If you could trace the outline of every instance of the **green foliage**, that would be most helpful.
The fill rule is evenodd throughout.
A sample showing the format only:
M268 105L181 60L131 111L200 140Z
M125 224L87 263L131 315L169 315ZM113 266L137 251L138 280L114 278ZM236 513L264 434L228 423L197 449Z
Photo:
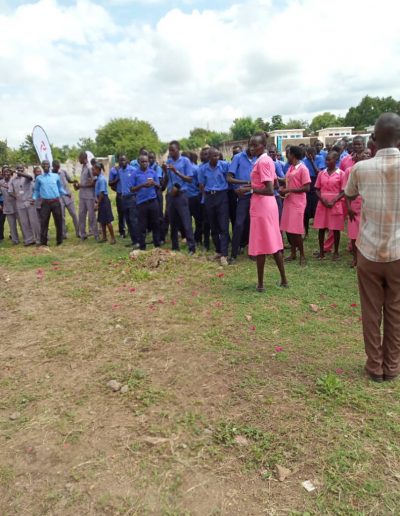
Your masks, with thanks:
M241 140L250 138L254 133L257 129L255 121L250 117L245 117L241 118L238 118L233 121L233 125L231 126L230 131L232 135L233 140Z
M8 163L9 155L9 149L7 145L7 142L5 141L0 140L0 165L4 165L4 164Z
M354 126L356 130L362 130L371 125L375 124L377 118L384 112L392 112L400 114L400 101L397 101L390 96L388 97L371 97L366 95L356 107L351 107L344 118L345 125L350 126Z
M317 391L320 395L331 398L335 398L339 397L342 393L344 387L342 382L335 374L331 373L321 375L316 382Z
M271 118L270 130L276 130L283 129L286 127L284 123L281 115L273 115Z
M144 147L155 152L159 152L161 145L157 134L153 127L148 122L137 119L125 118L117 118L112 120L102 127L96 130L96 155L106 156L112 154L118 155L124 153L130 160L138 156L140 148Z
M338 117L332 113L328 112L323 113L318 115L313 118L309 126L312 131L315 132L321 129L331 127L337 127L341 125L342 119L339 121Z

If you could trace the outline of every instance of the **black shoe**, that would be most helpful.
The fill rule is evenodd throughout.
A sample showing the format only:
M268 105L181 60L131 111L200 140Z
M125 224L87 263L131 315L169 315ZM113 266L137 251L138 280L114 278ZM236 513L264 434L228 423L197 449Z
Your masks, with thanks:
M384 380L383 376L379 375L375 375L367 372L367 377L372 381L376 383L382 383Z
M392 376L388 375L384 375L383 378L384 381L394 381L399 378L399 375L394 375Z
M230 257L228 260L229 265L232 265L236 263L236 257Z

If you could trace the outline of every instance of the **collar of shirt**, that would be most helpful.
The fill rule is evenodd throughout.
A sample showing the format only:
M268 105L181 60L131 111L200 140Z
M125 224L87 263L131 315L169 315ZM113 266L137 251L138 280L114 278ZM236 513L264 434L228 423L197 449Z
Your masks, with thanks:
M387 148L381 149L377 151L375 157L397 155L400 153L400 151L399 149L395 147L390 147L392 148Z

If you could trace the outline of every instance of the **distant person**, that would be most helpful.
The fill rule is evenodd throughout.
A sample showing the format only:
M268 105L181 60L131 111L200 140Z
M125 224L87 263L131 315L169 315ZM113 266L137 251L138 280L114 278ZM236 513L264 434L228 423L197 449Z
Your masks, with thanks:
M136 200L136 194L131 189L134 185L134 175L137 168L129 164L126 155L123 154L119 156L119 163L118 174L121 187L121 193L122 205L125 222L126 222L131 242L125 246L134 248L139 246L139 231Z
M16 245L20 243L17 226L18 217L17 215L16 200L14 196L10 194L9 190L10 182L12 177L12 173L9 167L7 165L2 167L2 178L0 182L0 189L2 194L3 200L3 204L2 211L7 220L9 226L11 239L13 244Z
M86 221L88 218L89 231L98 241L99 235L95 212L95 180L92 171L91 165L89 164L86 152L81 152L79 155L79 161L82 167L79 183L75 182L73 187L79 191L79 233L82 241L87 239L88 235L86 231Z
M400 371L400 211L399 203L400 195L400 153L398 147L400 140L400 117L393 113L385 113L379 117L375 125L374 138L377 150L374 158L356 163L352 169L345 191L347 197L352 200L361 195L362 205L360 232L356 243L358 251L357 264L364 339L367 358L365 369L370 379L377 382L388 381L398 378ZM383 321L383 336L380 332Z
M327 151L323 149L323 144L320 140L316 140L314 143L315 153L315 162L317 166L318 170L322 170L326 168L326 161Z
M306 193L307 201L306 207L304 215L304 219L305 239L308 235L309 231L309 225L310 219L314 219L318 199L316 195L315 186L316 181L321 168L319 168L322 164L322 160L317 160L317 156L315 147L310 146L306 148L306 156L303 160L304 165L306 166L309 172L311 182L309 191ZM323 160L324 165L321 169L325 169L325 157Z
M169 143L169 157L166 163L162 165L163 173L162 186L167 189L167 198L168 216L171 229L171 233L172 249L179 251L179 245L178 232L181 226L183 227L190 255L194 254L196 249L192 227L189 205L187 194L187 186L192 180L193 174L192 165L189 159L181 155L179 142L175 140Z
M201 203L202 199L202 194L199 186L198 171L199 167L197 163L198 156L195 152L181 153L189 158L192 164L193 177L192 182L187 184L187 194L189 202L189 208L190 214L194 221L195 226L194 237L197 246L202 244L203 226L203 212Z
M152 233L154 247L160 247L160 229L159 206L159 202L157 198L157 192L160 188L158 173L149 167L149 159L147 155L143 154L138 159L139 166L136 170L131 191L136 194L136 200L138 216L139 232L139 250L146 250L146 233L148 228Z
M261 293L265 292L264 281L264 272L266 255L273 255L280 273L280 280L276 286L283 287L288 287L283 258L283 243L279 225L279 216L278 207L274 197L274 186L276 179L275 167L273 162L266 152L267 140L266 133L262 131L254 134L249 145L251 155L258 158L251 173L251 185L239 187L238 195L245 195L249 192L252 194L250 212L251 219L250 223L249 256L256 256L258 282L256 290Z
M205 196L205 208L211 228L211 233L216 251L215 258L219 260L221 265L228 265L229 227L228 183L227 181L228 163L219 159L219 151L212 147L209 150L209 160L207 164L199 170L199 185L201 190Z
M280 224L280 228L282 232L286 232L289 243L291 247L291 254L284 261L293 261L297 258L296 254L298 249L300 254L299 263L303 267L306 263L303 241L304 227L304 215L307 202L306 193L309 192L311 181L308 169L302 161L303 151L299 146L292 146L289 148L288 159L290 163L290 167L286 175L286 185L280 187L279 192L284 198L282 217Z
M41 239L41 225L38 218L35 203L32 197L33 193L33 177L24 171L24 166L20 164L16 164L16 175L11 180L9 184L9 192L15 199L18 219L21 227L25 246L40 245Z
M159 218L160 238L161 244L164 244L166 236L167 229L164 217L164 198L161 186L160 188L157 189L157 197L159 205ZM149 151L148 157L149 159L149 167L155 172L158 179L160 185L163 176L163 172L161 167L157 161L155 152Z
M110 200L108 194L107 180L104 174L104 167L102 163L95 162L92 167L93 176L97 178L95 185L96 205L97 211L98 209L97 222L101 225L102 233L102 237L99 241L99 243L103 243L107 242L107 228L110 234L110 244L115 244L116 242L112 223L114 219Z
M330 151L326 157L327 168L319 173L315 186L317 196L319 200L316 211L314 221L314 228L319 229L319 253L317 257L321 260L325 258L324 242L326 229L333 231L334 243L334 252L332 256L332 260L339 260L339 254L340 234L344 227L344 209L342 199L344 195L344 188L346 180L343 172L337 167L338 153L335 151Z
M47 247L48 239L48 232L50 217L52 214L56 230L56 244L61 245L63 241L62 210L61 207L61 197L67 194L62 185L59 175L50 171L50 162L45 159L42 163L43 174L37 176L35 180L35 184L33 196L33 200L41 199L40 216L41 237L40 244Z
M122 188L120 179L119 174L119 164L117 163L110 169L109 176L109 180L108 184L112 190L116 192L116 203L118 222L118 230L120 238L126 238L126 233L125 220L122 199Z
M4 228L6 217L4 213L4 202L3 193L0 187L0 242L4 240ZM0 171L0 184L4 177L4 173L2 168Z
M239 196L235 193L236 199L236 212L235 221L233 228L230 263L235 263L241 247L247 245L250 227L250 209L251 193ZM232 186L235 192L243 185L249 185L251 181L250 177L256 158L251 156L250 150L247 149L234 155L232 161L229 165L227 179L228 183Z
M69 184L75 184L75 182L67 171L61 168L61 164L59 160L53 160L52 165L52 172L57 173L60 177L61 182L63 187L67 194L61 198L61 202L63 225L63 239L67 239L66 221L65 214L67 210L71 217L74 227L75 231L75 235L79 238L79 223L78 218L76 212L74 199L72 194L69 188Z
M282 181L285 177L285 173L283 171L283 166L281 162L278 158L278 155L276 146L274 144L269 147L268 153L271 158L274 161L276 176L277 174L278 182L280 178ZM279 184L274 189L274 193L276 201L278 206L279 214L279 220L281 220L283 205L282 199L279 192Z

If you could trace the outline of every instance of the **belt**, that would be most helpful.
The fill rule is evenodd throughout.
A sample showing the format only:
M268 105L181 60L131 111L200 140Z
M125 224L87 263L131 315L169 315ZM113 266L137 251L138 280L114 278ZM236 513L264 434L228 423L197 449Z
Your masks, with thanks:
M138 206L146 204L153 202L156 202L154 201L158 202L157 198L153 198L148 200L147 200L140 203L138 203Z
M205 194L208 195L214 195L224 192L228 191L226 190L211 190L209 191L205 191Z
M43 203L50 204L55 203L60 201L60 199L59 198L47 199L42 198L41 200Z

